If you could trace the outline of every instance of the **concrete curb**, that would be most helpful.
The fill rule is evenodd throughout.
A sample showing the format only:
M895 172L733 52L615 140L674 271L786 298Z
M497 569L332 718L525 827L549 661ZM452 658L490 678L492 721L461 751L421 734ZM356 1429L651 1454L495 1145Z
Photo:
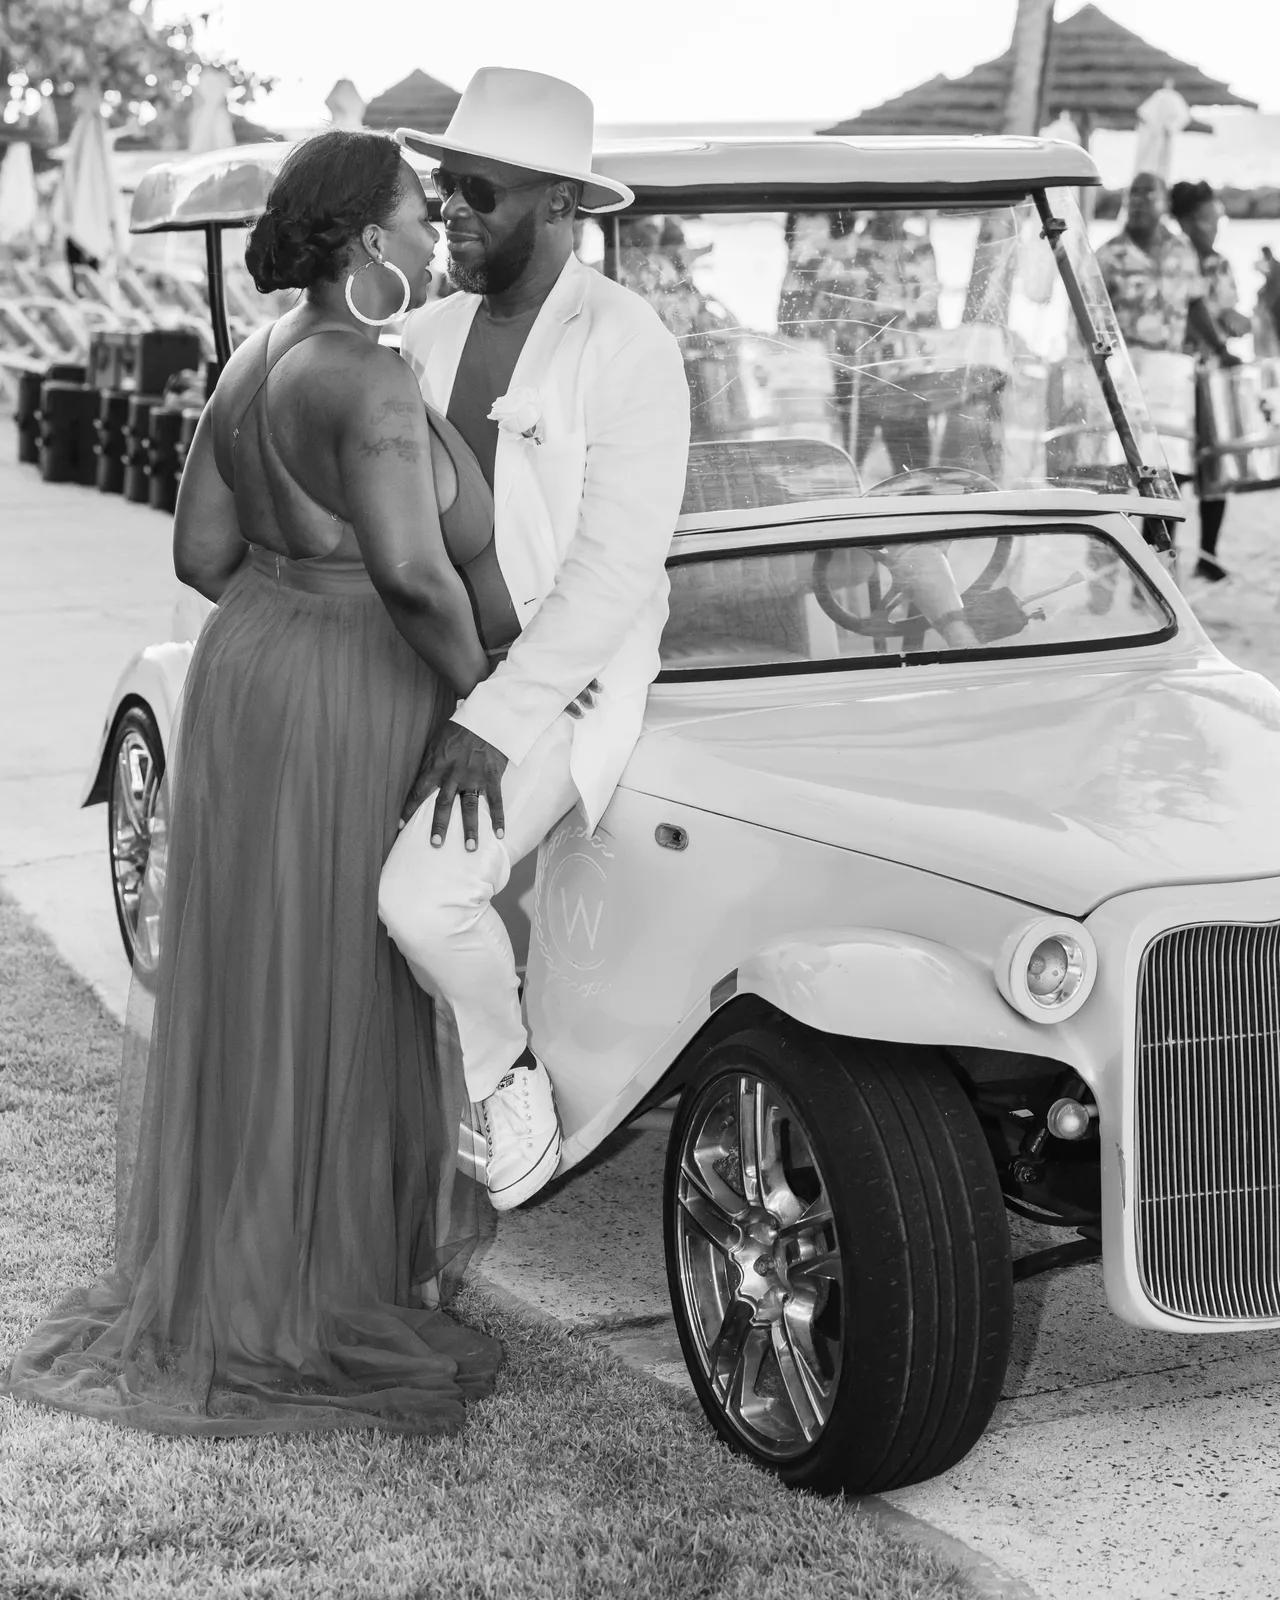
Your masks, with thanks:
M578 1332L608 1350L626 1367L693 1415L701 1416L701 1407L689 1384L672 1317L602 1317L571 1321L560 1319L479 1270L470 1274L470 1280L502 1309L560 1331ZM878 1495L855 1498L849 1503L893 1537L919 1545L960 1571L976 1600L1041 1600L1033 1590L989 1557L927 1521L902 1510Z
M1040 1596L1020 1579L1000 1566L996 1561L932 1524L900 1509L877 1495L862 1500L861 1506L885 1531L922 1546L959 1569L974 1594L982 1600L1041 1600Z

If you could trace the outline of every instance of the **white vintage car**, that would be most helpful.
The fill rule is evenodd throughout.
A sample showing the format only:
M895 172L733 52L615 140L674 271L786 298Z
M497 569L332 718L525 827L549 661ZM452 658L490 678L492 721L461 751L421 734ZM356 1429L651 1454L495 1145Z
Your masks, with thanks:
M598 831L566 816L505 904L516 942L527 941L527 1018L559 1089L568 1172L627 1118L678 1095L665 1182L665 1241L674 1314L697 1395L721 1436L795 1485L879 1491L945 1471L978 1439L1002 1390L1016 1277L1101 1254L1111 1308L1130 1323L1178 1332L1276 1327L1280 1313L1280 693L1215 650L1171 580L1167 555L1180 507L1070 194L1097 174L1075 146L1009 138L681 142L601 150L597 165L637 191L630 212L582 224L581 255L649 297L685 347L694 414L687 497L670 556L671 614L643 737ZM112 697L85 802L108 801L120 926L145 967L155 932L135 923L151 806L198 617L132 661ZM188 160L150 175L137 194L134 227L206 227L217 315L218 231L253 216L283 150L274 146ZM1075 1241L1012 1260L1006 1211L1076 1231Z

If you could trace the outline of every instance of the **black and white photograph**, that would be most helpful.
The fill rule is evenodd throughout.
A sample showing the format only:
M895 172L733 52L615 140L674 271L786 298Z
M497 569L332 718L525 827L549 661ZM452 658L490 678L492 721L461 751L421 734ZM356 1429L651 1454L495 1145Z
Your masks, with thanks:
M0 0L0 1600L1280 1600L1280 14L1261 0L899 0L691 0L677 8L565 0L436 9L399 0Z

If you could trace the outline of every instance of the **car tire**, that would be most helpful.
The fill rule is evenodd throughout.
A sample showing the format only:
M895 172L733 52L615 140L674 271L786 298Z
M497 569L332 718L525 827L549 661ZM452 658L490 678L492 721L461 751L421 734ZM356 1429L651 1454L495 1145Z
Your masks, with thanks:
M138 978L149 983L158 962L154 937L138 936L139 905L150 852L156 805L165 768L164 748L155 720L147 707L140 703L128 707L116 722L107 750L107 828L114 906L125 953Z
M981 1436L1000 1394L1011 1341L1013 1294L1008 1230L994 1162L976 1115L957 1081L934 1052L833 1037L782 1018L723 1039L696 1065L673 1120L664 1187L664 1227L669 1288L680 1341L697 1396L720 1437L794 1486L822 1492L874 1493L931 1478L957 1463Z

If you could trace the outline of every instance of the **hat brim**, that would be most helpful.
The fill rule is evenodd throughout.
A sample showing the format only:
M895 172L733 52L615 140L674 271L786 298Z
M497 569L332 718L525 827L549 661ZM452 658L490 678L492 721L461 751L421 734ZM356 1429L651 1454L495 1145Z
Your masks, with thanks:
M446 152L473 156L482 160L498 161L533 172L546 172L549 177L568 178L582 185L581 210L595 215L620 210L632 204L635 198L633 191L625 185L595 173L557 169L552 171L513 157L499 156L493 152L409 128L396 128L394 137L400 144L430 158L440 160Z

